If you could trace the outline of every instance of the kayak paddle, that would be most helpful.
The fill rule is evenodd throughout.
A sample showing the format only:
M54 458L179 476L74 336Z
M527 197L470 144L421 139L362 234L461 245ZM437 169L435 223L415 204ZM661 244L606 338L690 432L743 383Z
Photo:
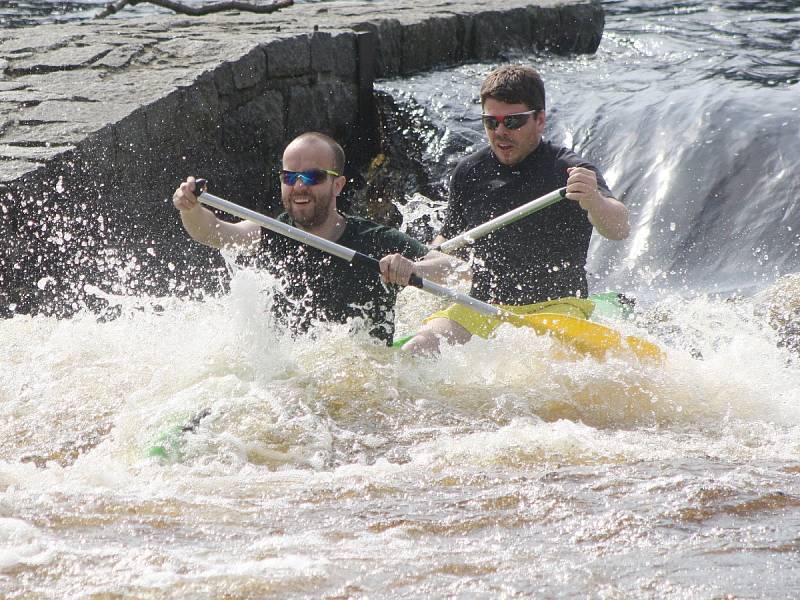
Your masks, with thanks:
M432 294L452 301L488 316L496 317L515 326L532 328L538 334L549 334L583 352L602 358L608 351L632 351L638 358L648 360L663 360L663 352L655 344L632 336L625 336L614 330L599 324L569 316L550 313L518 315L412 274L407 284ZM338 257L352 264L364 266L380 274L380 264L378 260L287 224L209 193L204 189L206 181L199 178L196 183L202 192L196 197L201 203L255 223L265 228ZM548 198L551 204L561 198L560 190L547 196L558 194L557 198Z

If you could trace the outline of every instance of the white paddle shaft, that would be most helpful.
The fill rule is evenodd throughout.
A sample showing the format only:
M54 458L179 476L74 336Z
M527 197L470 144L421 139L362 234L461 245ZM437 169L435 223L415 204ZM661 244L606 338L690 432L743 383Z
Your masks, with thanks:
M561 188L529 202L493 219L444 242L435 249L447 254L451 253L460 248L469 244L499 228L512 223L559 201L566 196L566 188Z

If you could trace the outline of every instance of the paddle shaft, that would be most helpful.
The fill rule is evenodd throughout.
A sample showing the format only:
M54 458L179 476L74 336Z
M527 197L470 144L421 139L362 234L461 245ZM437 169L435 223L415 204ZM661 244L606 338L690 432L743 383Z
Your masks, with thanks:
M473 242L499 228L512 223L559 201L566 196L566 188L560 188L527 203L444 242L435 249L444 253L451 254L456 250Z
M378 260L316 235L310 233L224 199L203 191L197 198L202 203L235 216L255 223L267 229L313 247L342 259L354 265L361 265L380 274L380 264ZM447 299L470 308L482 314L490 316L501 316L505 313L497 307L432 282L412 274L408 284L430 293ZM205 182L198 180L197 185L201 190Z

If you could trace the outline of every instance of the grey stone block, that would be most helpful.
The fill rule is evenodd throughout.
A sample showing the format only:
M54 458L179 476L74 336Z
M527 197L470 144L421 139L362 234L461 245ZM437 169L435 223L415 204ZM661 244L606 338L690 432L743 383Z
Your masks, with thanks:
M251 50L243 57L230 65L234 85L237 90L242 90L255 87L264 84L267 69L266 58L263 48L257 46Z
M409 25L403 29L402 73L406 74L429 69L436 65L446 65L453 64L462 54L461 46L463 35L459 35L459 23L457 19L451 18L432 18L421 22Z
M303 132L312 130L325 132L329 131L328 120L327 102L329 98L329 90L324 86L292 86L289 91L288 100L286 136L288 140Z
M283 98L280 92L269 90L262 96L256 98L233 112L223 116L223 142L225 150L232 152L249 152L260 147L278 145L283 141L284 119Z
M333 39L333 45L332 52L334 63L333 74L339 78L349 81L357 81L357 74L358 70L356 50L356 35L352 32L343 32L335 35Z
M267 70L269 78L285 78L306 75L311 72L311 44L309 35L302 35L295 37L284 38L268 43L265 47L267 58Z
M402 71L402 51L403 45L402 24L396 19L380 19L376 21L358 23L353 27L357 31L363 31L372 32L378 38L376 61L376 77L385 78L399 75Z
M531 48L531 31L528 15L526 9L516 9L508 11L495 11L483 13L480 19L480 24L473 19L473 49L472 54L476 59L483 60L495 57L502 51L511 48Z

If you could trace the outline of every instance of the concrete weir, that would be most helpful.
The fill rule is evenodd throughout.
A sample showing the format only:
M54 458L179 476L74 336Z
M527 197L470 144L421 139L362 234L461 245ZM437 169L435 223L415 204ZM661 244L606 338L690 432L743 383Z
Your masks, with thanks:
M104 308L106 294L178 294L197 284L207 289L221 266L218 254L189 241L169 200L176 185L188 174L203 174L219 194L257 210L270 211L278 192L276 172L284 143L303 130L318 130L331 134L344 145L353 163L376 151L372 81L475 60L489 60L511 49L550 49L556 52L594 52L600 42L605 18L598 2L574 0L402 0L363 2L343 1L298 4L267 15L239 12L200 17L157 15L148 18L110 19L0 31L0 317L20 313L70 314L83 307Z

